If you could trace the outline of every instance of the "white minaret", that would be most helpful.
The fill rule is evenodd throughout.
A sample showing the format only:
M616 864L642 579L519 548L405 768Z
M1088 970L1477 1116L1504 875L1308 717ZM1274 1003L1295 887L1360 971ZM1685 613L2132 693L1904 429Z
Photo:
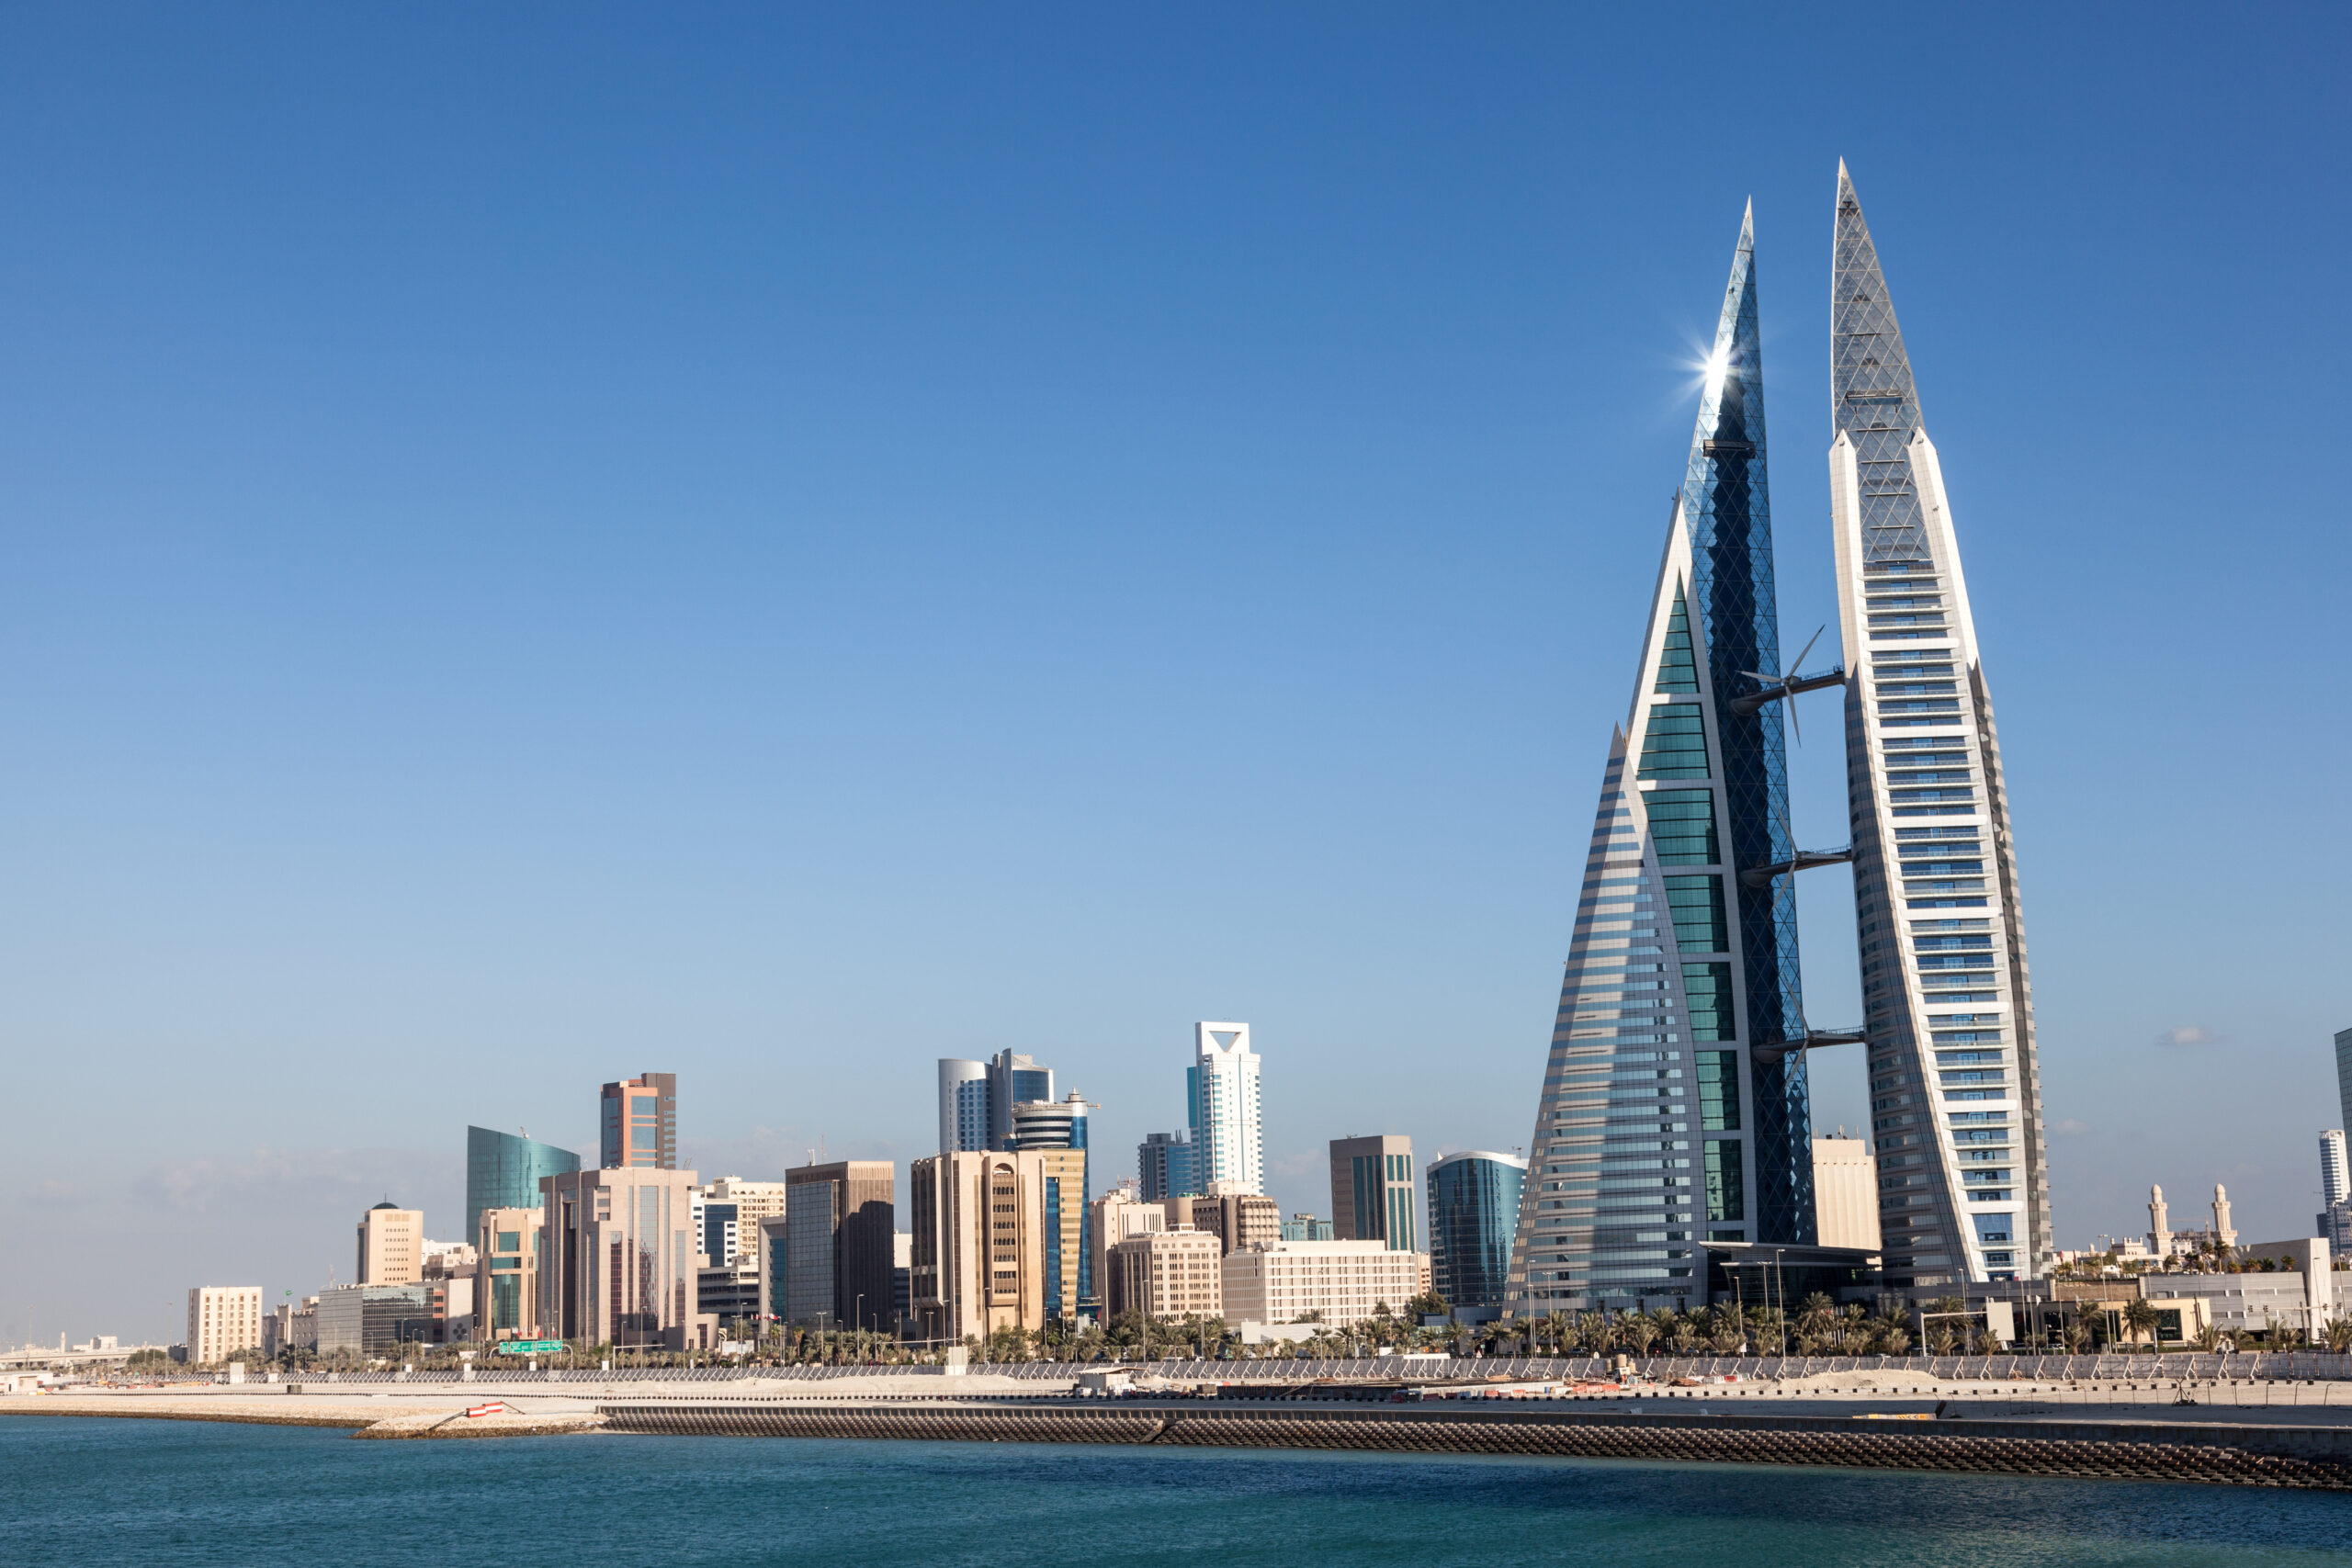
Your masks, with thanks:
M1250 1194L1264 1193L1260 1087L1260 1057L1250 1049L1250 1025L1240 1021L1201 1021L1196 1024L1196 1062L1187 1072L1195 1175L1204 1190L1216 1190L1207 1184L1221 1181L1232 1184L1222 1190Z
M2167 1207L2160 1185L2152 1185L2149 1209L2152 1224L2150 1242L2152 1249L2158 1258L2168 1257L2172 1236L2168 1227Z
M2231 1224L2231 1206L2224 1185L2216 1184L2212 1204L2213 1230L2215 1240L2223 1247L2233 1247L2237 1234Z

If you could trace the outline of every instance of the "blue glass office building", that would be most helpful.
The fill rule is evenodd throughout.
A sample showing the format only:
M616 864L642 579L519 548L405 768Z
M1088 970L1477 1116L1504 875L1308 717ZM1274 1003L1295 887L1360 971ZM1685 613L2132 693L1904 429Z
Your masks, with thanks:
M1508 1299L1508 1278L1528 1163L1512 1156L1482 1151L1466 1151L1442 1156L1425 1168L1432 1288L1455 1309L1502 1305Z
M492 1208L539 1208L543 1202L539 1186L541 1177L579 1172L582 1165L578 1154L518 1135L476 1126L468 1127L467 1242L477 1238L482 1211Z
M1611 739L1533 1133L1509 1297L1531 1313L1704 1303L1705 1241L1811 1243L1815 1233L1793 870L1842 858L1842 852L1801 858L1789 840L1781 698L1810 687L1780 671L1752 218L1742 227L1653 596L1630 711Z

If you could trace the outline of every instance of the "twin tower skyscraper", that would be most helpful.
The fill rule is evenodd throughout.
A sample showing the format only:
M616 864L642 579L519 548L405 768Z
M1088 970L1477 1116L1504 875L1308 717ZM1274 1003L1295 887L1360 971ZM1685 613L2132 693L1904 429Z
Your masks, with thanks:
M1850 178L1839 164L1832 266L1830 494L1845 661L1809 676L1782 662L1777 619L1752 212L1742 227L1645 635L1630 712L1609 750L1535 1127L1513 1267L1513 1295L1525 1313L1706 1303L1709 1243L1726 1258L1786 1258L1815 1244L1807 1052L1860 1045L1869 1074L1884 1273L1889 1284L1930 1286L2046 1274L2052 1243L2031 1000L1999 751L1950 507L1884 278ZM1858 1030L1810 1027L1801 995L1794 877L1807 867L1852 863L1865 1018ZM1784 725L1792 698L1843 686L1851 844L1801 850L1791 834Z

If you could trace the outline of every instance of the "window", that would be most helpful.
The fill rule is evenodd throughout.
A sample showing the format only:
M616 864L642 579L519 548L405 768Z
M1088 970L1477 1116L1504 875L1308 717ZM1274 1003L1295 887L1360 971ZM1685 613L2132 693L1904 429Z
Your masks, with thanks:
M1744 1221L1744 1176L1741 1168L1742 1148L1741 1140L1715 1140L1705 1145L1705 1182L1707 1219L1710 1223Z
M1655 690L1659 693L1696 694L1699 691L1693 648L1684 594L1679 583L1660 660Z
M1736 1039L1736 1028L1729 963L1683 964L1682 970L1691 1038L1701 1042L1722 1042Z
M1722 876L1713 874L1691 876L1668 876L1665 881L1678 942L1683 951L1693 954L1728 951L1728 928Z
M1741 1129L1736 1059L1736 1053L1729 1051L1702 1051L1697 1054L1701 1116L1702 1131L1736 1131Z
M1711 790L1705 789L1657 790L1645 796L1645 807L1661 864L1710 864L1721 863L1721 850Z
M517 1231L501 1231L495 1233L494 1251L500 1253L515 1253L521 1249L521 1233Z
M1704 778L1710 776L1701 705L1694 703L1661 704L1651 710L1636 776L1643 778Z

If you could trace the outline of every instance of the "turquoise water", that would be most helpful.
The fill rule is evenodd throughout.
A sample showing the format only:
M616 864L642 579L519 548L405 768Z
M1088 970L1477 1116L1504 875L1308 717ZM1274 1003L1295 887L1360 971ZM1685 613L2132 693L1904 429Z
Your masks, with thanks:
M2352 1563L2352 1495L2117 1483L1556 1461L1423 1459L1263 1451L617 1437L391 1442L354 1440L342 1431L157 1421L12 1416L0 1420L0 1562L10 1564L360 1564L367 1568L689 1563L1091 1568L1096 1564L1194 1562L1218 1568L1356 1564L1831 1565Z

